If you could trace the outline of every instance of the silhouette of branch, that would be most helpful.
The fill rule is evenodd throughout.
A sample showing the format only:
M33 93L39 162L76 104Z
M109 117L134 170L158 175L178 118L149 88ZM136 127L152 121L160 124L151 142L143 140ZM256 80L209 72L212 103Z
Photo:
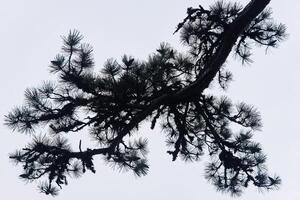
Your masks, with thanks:
M107 61L99 76L94 74L91 70L94 64L91 46L80 43L82 38L78 31L71 31L64 39L63 54L57 55L51 63L51 72L59 74L59 84L46 83L40 88L27 89L25 95L26 105L15 109L6 116L5 123L13 130L24 132L32 132L37 125L48 124L55 136L50 139L46 137L36 138L27 146L11 155L11 159L23 164L24 172L20 177L29 180L39 179L47 174L49 181L40 185L40 189L47 194L57 194L57 189L51 184L54 180L59 187L67 182L66 176L72 172L76 177L87 170L95 172L93 161L94 155L103 155L107 162L122 169L130 169L138 176L145 175L149 168L145 157L147 140L138 140L130 141L132 133L137 130L142 121L151 120L151 128L153 129L158 119L162 118L162 129L166 131L168 138L167 143L174 149L169 151L174 162L180 154L186 161L198 160L206 145L212 161L206 168L207 178L221 190L240 195L242 185L244 188L251 182L258 187L270 188L279 184L281 180L277 177L269 177L263 167L266 158L261 152L259 144L251 142L251 131L241 132L233 137L230 126L233 123L241 125L245 130L257 130L262 126L259 114L254 108L243 103L235 106L236 110L227 98L216 99L213 95L207 96L204 92L217 75L219 84L224 90L232 74L223 71L224 63L232 50L245 61L249 60L250 50L247 41L250 39L260 45L274 47L285 35L285 26L267 22L271 20L269 11L263 11L271 0L251 0L244 9L236 4L227 4L222 1L218 2L207 11L202 6L188 9L188 16L178 26L175 32L182 30L181 37L190 49L188 57L179 53L165 43L145 62L140 62L129 56L124 56L120 65L114 58ZM90 127L90 134L99 144L99 148L83 150L80 139L78 151L73 151L63 138L58 137L63 132L77 132L87 127Z

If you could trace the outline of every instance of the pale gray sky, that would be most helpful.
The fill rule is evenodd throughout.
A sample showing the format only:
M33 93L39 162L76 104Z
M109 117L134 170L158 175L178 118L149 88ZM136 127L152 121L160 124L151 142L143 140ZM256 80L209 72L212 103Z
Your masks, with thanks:
M61 35L67 34L70 29L78 29L85 37L84 41L93 45L95 52L96 68L99 69L107 58L113 57L119 59L125 53L143 59L157 48L160 42L168 42L177 49L182 49L178 40L178 35L172 35L175 27L185 16L186 8L200 4L204 5L212 1L198 0L133 0L119 1L115 0L105 1L87 0L83 1L75 0L8 0L0 0L0 32L1 44L0 53L1 63L0 86L1 90L0 107L0 116L7 114L14 106L22 104L24 91L27 87L37 86L44 80L50 79L48 67L50 60L60 51L61 43ZM255 50L254 63L249 66L240 66L238 62L233 62L232 57L227 64L234 72L234 80L228 91L228 95L235 101L243 101L255 105L261 112L263 118L264 126L261 132L257 132L255 139L260 142L268 156L268 167L271 173L279 174L283 181L280 190L262 193L258 192L256 188L249 188L240 199L260 199L269 200L300 199L299 183L300 177L298 170L300 162L299 143L300 138L298 129L300 108L299 77L300 72L298 51L300 40L299 16L300 2L296 1L279 1L273 0L270 5L273 9L275 19L286 24L288 28L289 38L276 49L271 49L267 55L264 50ZM136 178L131 172L121 173L105 165L100 161L95 163L97 171L96 175L88 173L81 178L69 180L69 185L64 187L57 199L123 199L170 199L174 200L185 199L193 200L206 198L214 200L221 199L232 199L229 195L216 192L214 187L204 179L204 170L205 160L193 164L180 161L172 162L170 156L166 154L166 150L163 133L158 129L151 131L147 125L140 131L149 136L150 148L149 160L150 164L150 171L146 177ZM17 148L23 147L31 137L12 132L3 125L1 116L0 165L0 183L1 199L28 199L35 200L52 198L38 192L35 184L26 184L18 178L21 166L16 167L8 160L8 154Z

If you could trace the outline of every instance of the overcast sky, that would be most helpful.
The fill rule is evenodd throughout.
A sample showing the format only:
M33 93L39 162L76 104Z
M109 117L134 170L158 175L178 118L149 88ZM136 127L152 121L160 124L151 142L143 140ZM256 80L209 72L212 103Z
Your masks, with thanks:
M118 0L100 1L87 0L83 1L75 0L0 0L0 37L1 41L0 54L0 86L1 94L0 103L1 129L0 152L0 185L1 199L26 199L35 200L52 198L38 192L35 184L26 184L18 178L22 166L15 166L8 160L8 153L22 147L30 140L30 136L11 132L8 128L3 126L3 118L14 106L23 104L24 90L28 87L37 86L44 80L53 79L48 70L49 61L60 51L62 35L66 35L70 29L78 29L85 37L84 41L93 45L96 64L96 71L100 69L105 60L111 57L120 59L124 53L143 59L157 48L160 42L166 41L178 49L182 49L178 39L178 35L172 35L176 26L185 16L186 8L200 4L204 5L213 1L201 0ZM266 192L262 193L253 187L248 189L240 199L262 199L267 200L300 199L300 182L299 166L300 162L299 147L300 80L299 55L300 34L299 21L300 2L295 0L285 1L272 0L270 5L273 9L275 19L286 24L288 28L289 38L276 49L271 49L266 55L263 49L254 51L253 63L249 66L242 66L231 57L226 65L234 72L234 81L230 86L228 94L235 102L244 101L256 106L262 114L264 127L261 131L256 133L255 139L260 142L268 156L267 164L270 172L280 175L283 181L281 188L277 191ZM103 164L101 160L96 162L97 174L87 173L78 179L69 179L69 185L63 188L56 200L69 199L129 199L136 200L141 198L145 200L162 199L180 200L185 199L193 200L200 199L232 199L229 195L216 192L214 187L204 179L203 167L206 163L205 159L196 163L184 163L179 160L173 163L170 156L166 152L163 133L158 129L150 131L149 125L145 124L141 131L149 137L150 149L149 159L150 170L147 176L137 179L131 172L121 173ZM37 134L43 131L37 129ZM83 139L85 135L78 135Z

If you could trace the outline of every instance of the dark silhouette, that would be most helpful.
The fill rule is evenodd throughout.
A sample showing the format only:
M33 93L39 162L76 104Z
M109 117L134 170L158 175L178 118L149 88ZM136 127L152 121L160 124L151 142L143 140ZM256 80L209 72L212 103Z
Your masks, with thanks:
M142 121L150 121L152 130L158 120L165 132L170 149L167 153L175 160L179 157L188 161L196 161L206 152L211 158L211 162L206 168L206 178L216 186L217 190L228 192L238 196L250 183L259 188L272 189L277 187L281 179L276 176L272 177L268 175L265 165L266 158L259 144L251 140L253 132L261 127L261 119L259 113L255 108L244 103L234 105L228 97L219 97L204 91L214 79L225 90L232 76L223 65L231 51L244 62L250 62L252 44L274 48L285 35L285 27L281 24L275 24L271 18L271 10L265 8L271 0L252 0L246 7L221 1L217 2L208 9L201 7L188 9L186 18L178 26L175 32L180 31L182 42L189 47L189 53L181 54L167 44L163 43L155 53L150 56L148 60L142 62L125 55L121 62L111 59L106 62L100 74L94 74L93 69L94 64L91 46L81 43L82 37L78 31L71 31L63 40L62 54L57 55L50 65L51 73L58 74L58 83L46 82L40 87L25 90L25 105L14 109L6 117L5 123L13 130L20 132L31 133L40 125L49 125L50 134L42 136L34 136L33 141L24 148L10 155L11 159L22 164L24 170L20 177L30 181L45 177L46 181L39 185L42 192L53 195L57 194L58 188L67 183L67 176L79 176L87 170L94 172L93 156L101 154L107 162L131 170L138 176L145 175L149 169L146 158L147 150L147 140L133 138L132 134L137 131ZM81 140L77 151L73 151L62 133L77 132L87 128L99 146L95 148L82 149ZM240 125L241 131L232 130L232 124Z

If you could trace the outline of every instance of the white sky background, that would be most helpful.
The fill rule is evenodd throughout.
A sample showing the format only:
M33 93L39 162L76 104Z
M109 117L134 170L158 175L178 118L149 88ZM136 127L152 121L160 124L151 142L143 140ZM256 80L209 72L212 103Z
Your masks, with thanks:
M1 199L28 199L35 200L52 198L38 192L35 184L26 184L18 178L22 166L15 167L8 159L8 153L24 146L30 137L16 132L12 133L8 128L2 125L4 117L13 107L23 103L24 90L28 87L37 86L44 80L50 79L48 67L50 61L60 50L62 43L60 36L67 34L70 29L78 29L85 37L84 41L93 45L96 64L96 71L100 69L105 60L111 57L119 59L125 53L141 59L145 58L157 48L160 42L168 42L176 48L181 48L177 35L172 35L176 26L185 16L187 7L205 4L213 1L197 0L133 0L119 1L115 0L105 1L87 0L83 1L75 0L25 0L0 0L0 36L1 40L0 55L0 89L1 93L0 104L1 128L0 151L0 185ZM234 71L234 80L231 84L227 94L236 102L241 100L254 105L261 111L264 126L262 131L256 133L255 139L260 142L268 156L267 163L270 173L275 173L280 175L283 181L280 190L261 193L252 187L248 188L240 199L262 199L267 200L296 199L300 198L299 184L300 176L298 172L300 162L298 129L300 108L299 107L300 97L299 90L300 82L299 53L298 49L300 38L299 18L300 2L295 0L286 2L272 0L271 5L276 21L285 23L288 27L289 38L281 44L278 49L271 49L266 55L264 50L254 50L254 63L249 66L241 66L239 62L228 61L227 66ZM149 156L150 170L147 176L137 179L131 172L121 173L105 165L100 161L95 162L97 171L95 175L88 172L78 179L69 179L69 185L64 187L56 199L130 199L134 200L142 198L146 200L159 199L170 199L174 200L185 199L232 199L229 194L223 194L216 192L214 187L204 179L204 170L205 160L195 163L185 163L181 161L172 162L170 156L166 152L163 134L159 129L151 131L148 124L140 130L149 138L150 152ZM79 138L85 138L83 133Z

